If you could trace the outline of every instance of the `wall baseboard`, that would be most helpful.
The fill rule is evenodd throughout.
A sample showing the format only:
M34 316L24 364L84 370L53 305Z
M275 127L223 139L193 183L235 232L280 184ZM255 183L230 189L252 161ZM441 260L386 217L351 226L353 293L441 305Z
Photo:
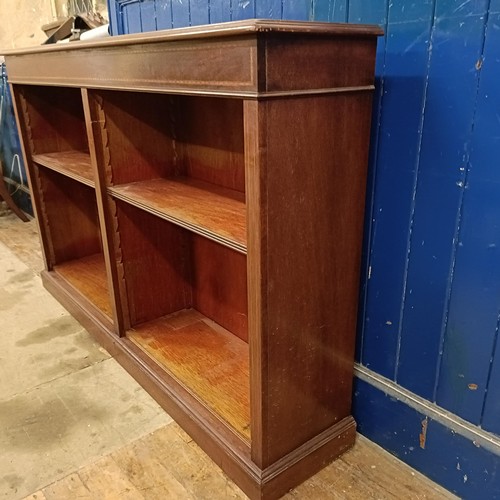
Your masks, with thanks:
M359 432L434 481L463 498L478 499L500 499L500 438L477 427L412 393L383 377L360 365L356 365L355 372L354 403L354 415L358 425Z

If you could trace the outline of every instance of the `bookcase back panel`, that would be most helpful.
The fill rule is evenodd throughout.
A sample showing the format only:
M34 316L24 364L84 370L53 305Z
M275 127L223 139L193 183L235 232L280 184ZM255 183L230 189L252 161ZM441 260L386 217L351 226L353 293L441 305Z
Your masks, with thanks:
M157 318L192 306L191 275L189 256L189 238L187 233L180 228L121 201L116 201L122 262L126 283L129 313L131 326Z
M243 192L245 184L244 172L243 109L241 100L223 98L162 95L148 93L99 91L93 94L98 109L102 110L100 117L106 143L104 147L109 149L109 161L112 171L112 184L117 185L160 178L186 176Z
M244 159L243 108L241 100L235 99L208 97L191 97L179 96L177 109L179 128L177 139L182 144L184 175L241 192L245 192Z
M104 147L108 149L110 166L112 171L112 183L116 185L164 177L180 175L180 168L179 155L175 148L172 119L173 97L144 93L101 91L93 95L99 111L97 115L100 120L105 140Z
M91 188L53 171L40 167L35 167L37 175L42 203L42 213L41 221L50 235L51 243L49 250L49 255L51 259L49 266L76 259L102 252L102 245L98 219L95 191Z
M181 310L193 307L206 316L242 339L247 340L247 300L246 277L246 257L243 255L121 201L116 201L121 254L127 289L128 307L130 315L130 325L134 326Z
M246 256L198 235L191 234L192 245L193 291L193 304L196 309L242 339L248 341Z
M88 146L80 88L21 86L19 90L22 97L23 108L22 112L29 139L29 146L32 154L50 153L73 150L88 151Z

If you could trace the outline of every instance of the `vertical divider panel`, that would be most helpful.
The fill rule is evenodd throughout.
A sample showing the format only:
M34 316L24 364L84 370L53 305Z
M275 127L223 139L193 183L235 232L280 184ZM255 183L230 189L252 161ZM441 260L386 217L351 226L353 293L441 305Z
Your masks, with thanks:
M105 123L105 117L99 97L86 89L82 89L82 94L92 167L94 171L95 185L99 219L102 237L103 250L106 266L108 283L112 305L115 326L115 330L121 337L129 326L129 319L123 270L120 264L120 243L116 213L116 204L107 193L107 187L112 183L109 151Z

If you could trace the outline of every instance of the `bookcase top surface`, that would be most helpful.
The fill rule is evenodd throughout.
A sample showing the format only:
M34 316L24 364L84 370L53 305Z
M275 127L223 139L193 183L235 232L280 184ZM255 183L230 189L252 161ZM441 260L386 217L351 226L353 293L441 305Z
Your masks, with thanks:
M283 21L260 19L245 20L158 31L138 34L113 36L109 38L87 42L78 41L67 44L52 44L12 50L0 51L5 56L76 50L93 49L100 47L123 46L129 45L180 40L248 35L256 33L282 33L321 36L378 36L383 35L383 31L379 26L373 25L349 24L299 21Z

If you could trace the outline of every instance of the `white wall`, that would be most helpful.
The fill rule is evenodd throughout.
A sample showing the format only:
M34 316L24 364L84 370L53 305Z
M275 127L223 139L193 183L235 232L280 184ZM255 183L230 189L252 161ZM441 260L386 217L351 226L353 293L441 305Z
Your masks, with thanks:
M46 24L67 13L67 9L63 8L68 4L67 0L0 0L0 54L7 49L27 47L40 44L47 38L41 28L42 25ZM103 16L107 18L106 5L106 0L96 0L95 4Z

